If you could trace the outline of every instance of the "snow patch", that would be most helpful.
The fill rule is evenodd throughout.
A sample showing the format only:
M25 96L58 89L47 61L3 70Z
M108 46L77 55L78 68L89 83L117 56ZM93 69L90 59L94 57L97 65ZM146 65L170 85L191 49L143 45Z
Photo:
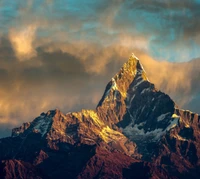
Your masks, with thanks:
M115 90L118 90L116 82L114 78L112 78L112 84L111 88Z
M138 57L134 55L136 54L132 53L131 57L132 55L132 58L134 58L139 61Z
M145 81L142 79L136 83L132 89L135 90L137 86L138 86Z
M152 110L153 112L156 108L156 104Z
M143 128L139 129L138 127L145 125L143 124L135 124L133 128L131 123L129 126L127 126L124 130L123 128L123 133L128 136L132 139L136 141L142 140L145 139L152 139L150 140L155 141L159 140L164 133L163 129L159 128L159 129L152 130L154 131L149 131L145 133L144 129Z
M47 131L50 125L51 125L52 119L47 117L40 117L40 119L34 127L33 129L39 132L40 134L41 132L42 138L47 132L49 131Z
M135 98L135 94L131 96L131 97L130 99L130 95L127 94L127 102L128 100L127 108L128 110L131 106L131 104L134 98Z
M160 115L157 119L158 122L163 121L161 120L165 119L166 116L170 114L170 112L168 112L168 113Z
M177 126L179 118L174 118L176 119L172 120L166 130L168 131L173 128Z
M113 77L111 81L112 83L111 87L107 90L104 96L104 100L107 98L110 93L110 92L113 88L113 90L118 90L118 88L116 82L114 78Z
M141 113L141 115L144 110L146 106L143 106L143 107L140 113Z
M148 88L146 88L142 90L141 93L142 94L146 92L147 90L147 92L151 90Z
M138 124L134 124L135 119L132 119L132 123L131 123L126 127L123 130L121 127L121 129L126 136L130 137L133 141L137 141L140 142L144 140L145 143L145 140L150 140L154 142L158 141L166 132L173 128L177 126L179 119L179 117L175 118L174 119L172 114L171 120L168 126L165 127L167 128L158 128L154 130L145 132L143 128L140 127L143 127L145 124L145 122ZM163 120L166 116L170 114L170 112L165 114L160 115L157 119L158 122ZM150 130L150 129L151 128L147 129Z

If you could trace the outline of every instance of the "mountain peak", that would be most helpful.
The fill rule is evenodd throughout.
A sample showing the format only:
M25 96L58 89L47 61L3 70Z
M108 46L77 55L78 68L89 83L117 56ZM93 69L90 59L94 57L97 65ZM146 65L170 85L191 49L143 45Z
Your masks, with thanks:
M139 59L132 53L132 54L129 58L127 62L125 63L124 64L118 73L114 76L114 80L112 78L112 82L115 80L116 85L114 86L118 86L119 89L122 94L125 94L129 86L135 79L136 76L142 80L145 81L149 81L145 71Z
M147 77L146 73L139 59L132 53L127 62L122 66L120 70L111 80L108 84L106 88L103 96L101 100L100 101L98 106L100 106L104 103L115 100L116 99L120 96L120 98L126 99L127 95L127 93L132 82L136 80L140 83L144 81L149 81ZM105 105L108 106L110 105Z
M132 54L129 58L127 62L124 63L120 70L115 76L114 78L119 77L126 75L133 76L137 73L137 70L141 70L139 71L143 70L141 63L140 65L140 61L132 52Z

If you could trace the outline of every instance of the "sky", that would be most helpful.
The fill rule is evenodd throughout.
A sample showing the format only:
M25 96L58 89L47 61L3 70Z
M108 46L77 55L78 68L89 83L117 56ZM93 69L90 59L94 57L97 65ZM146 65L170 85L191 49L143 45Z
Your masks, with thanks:
M140 60L144 67L151 82L155 84L158 89L170 95L179 107L200 113L200 29L200 0L102 0L31 0L27 1L21 0L12 1L0 0L0 137L9 136L13 127L19 126L24 122L30 122L41 113L58 107L63 113L85 109L94 109L103 94L106 85L119 70L133 52Z

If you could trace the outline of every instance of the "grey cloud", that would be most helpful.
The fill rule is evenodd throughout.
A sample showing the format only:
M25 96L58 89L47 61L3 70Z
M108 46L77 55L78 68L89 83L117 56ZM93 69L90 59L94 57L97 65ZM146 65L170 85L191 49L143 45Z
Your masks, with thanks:
M151 0L153 1L145 0L135 0L127 2L130 8L136 8L145 10L151 12L155 12L161 10L176 10L193 9L197 9L200 4L198 3L194 0L184 0L180 1L168 0ZM155 8L156 6L156 10Z
M135 0L133 1L128 1L126 4L126 8L130 11L138 10L142 13L151 13L157 15L157 20L166 27L171 28L173 28L176 32L178 37L179 36L181 32L187 38L194 38L198 35L199 35L200 22L198 18L200 14L200 3L196 1L192 0L193 1L187 0L180 1L168 0L169 1L163 0L164 1L156 0L151 1L145 0Z
M89 75L85 70L85 68L78 58L68 54L58 51L51 53L47 53L41 50L38 54L38 59L29 61L19 62L15 59L14 63L10 63L9 69L0 69L0 74L4 76L0 80L1 84L0 93L0 107L1 105L0 113L1 117L0 119L1 133L4 134L3 130L6 130L7 126L17 126L24 122L30 121L42 112L45 112L50 109L58 108L65 112L81 110L83 108L95 108L96 105L103 92L106 81L95 75ZM4 62L0 61L0 65ZM34 65L38 62L39 65ZM96 84L97 80L99 84Z

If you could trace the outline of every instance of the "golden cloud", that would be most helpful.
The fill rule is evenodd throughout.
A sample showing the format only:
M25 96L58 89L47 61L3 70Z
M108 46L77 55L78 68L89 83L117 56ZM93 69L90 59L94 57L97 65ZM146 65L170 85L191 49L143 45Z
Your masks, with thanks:
M31 58L35 57L37 54L37 53L33 46L33 42L35 38L36 33L36 29L37 29L35 25L30 25L23 28L19 29L14 28L10 29L9 35L9 39L12 45L12 47L15 53L17 58L21 61L28 60Z

